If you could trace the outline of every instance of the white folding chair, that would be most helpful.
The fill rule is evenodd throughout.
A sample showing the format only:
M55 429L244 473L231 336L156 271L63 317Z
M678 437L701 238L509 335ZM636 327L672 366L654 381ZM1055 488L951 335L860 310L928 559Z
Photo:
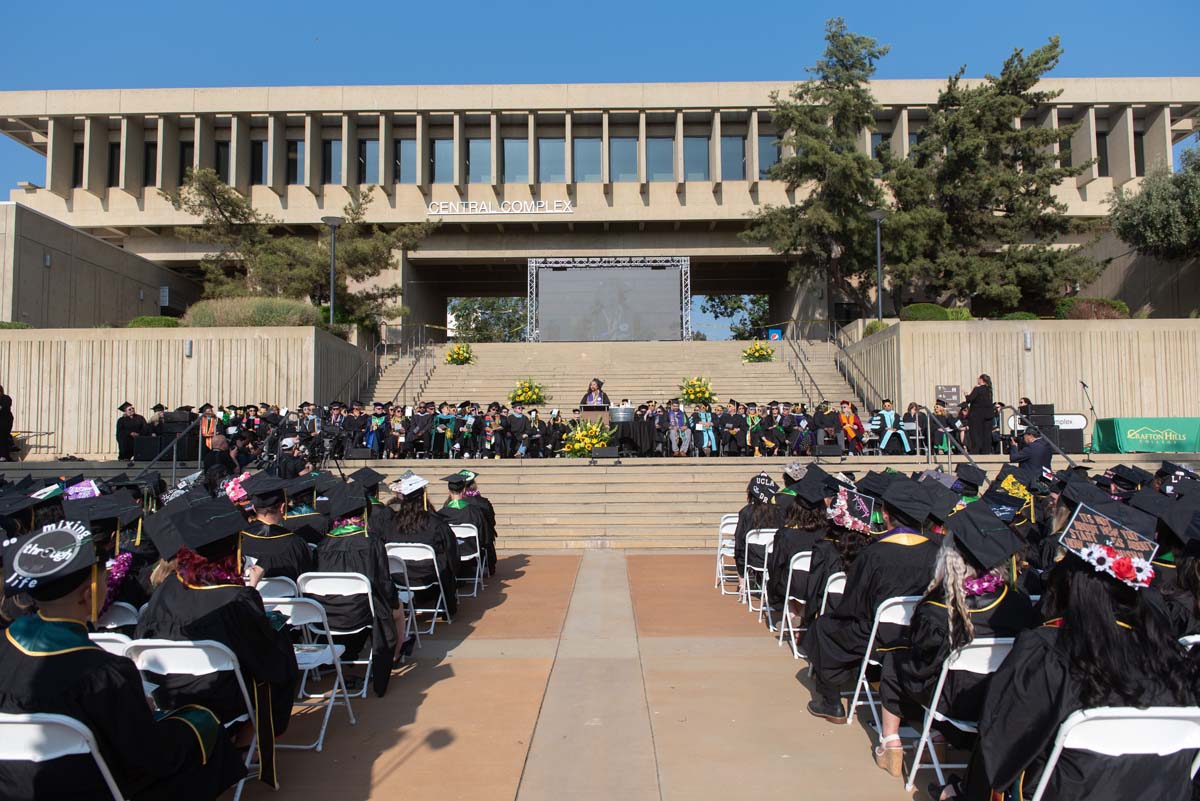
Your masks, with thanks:
M793 578L796 573L808 573L811 569L812 551L803 551L793 555L789 563L789 571L785 591L784 608L780 624L779 645L783 645L783 638L787 633L794 658L800 658L800 653L796 644L796 637L797 631L792 621L790 604L793 600L803 607L805 599L791 596L791 590Z
M369 681L373 667L374 645L372 633L375 618L374 601L370 582L363 574L346 572L312 572L301 574L297 580L297 586L300 593L305 596L338 596L343 597L366 596L371 622L357 628L348 630L329 630L327 619L325 623L326 630L333 636L348 636L367 631L366 645L367 659L345 660L339 657L339 672L341 665L365 665L365 673L362 688L359 697L366 697L370 682ZM305 629L315 634L323 633L310 624Z
M1179 644L1189 651L1197 644L1200 643L1200 635L1187 635L1179 639Z
M253 725L254 733L244 761L247 771L251 773L258 747L257 724L254 708L244 681L236 655L224 644L212 640L194 641L179 641L156 639L133 640L126 646L125 655L134 662L140 672L164 675L179 675L202 676L222 672L230 672L235 678L246 710L245 714L225 723L227 727L247 720ZM233 801L240 799L247 778L243 778L237 785Z
M103 631L89 633L89 637L90 641L109 653L119 656L124 656L126 648L133 640L129 637L120 633L111 631Z
M388 554L389 571L393 578L393 583L397 590L399 600L405 610L405 642L411 636L415 637L415 647L421 647L420 636L416 622L416 616L414 598L414 593L406 588L409 584L407 566L402 558ZM397 576L401 577L399 581L395 580ZM403 662L403 654L400 662Z
M859 697L865 690L866 700L861 703L870 706L876 731L881 731L878 709L878 703L874 698L867 680L867 673L869 666L881 664L878 660L872 658L878 631L881 625L890 624L905 626L910 625L913 613L922 596L898 596L882 600L876 611L870 635L862 661L857 682L854 689L850 706L847 714L846 725L850 724L854 719L855 710L859 704Z
M722 595L738 595L736 586L739 577L736 570L735 537L738 514L725 514L720 521L718 530L714 589L719 587ZM725 586L731 583L735 584L735 589L730 590Z
M1166 756L1186 750L1198 750L1190 766L1190 775L1177 777L1181 784L1194 778L1200 765L1200 707L1151 707L1144 709L1129 707L1102 707L1076 711L1060 725L1053 747L1031 801L1041 801L1063 749L1077 749L1113 757L1129 755L1151 755Z
M824 614L831 604L839 600L844 593L845 586L847 581L847 574L844 572L838 572L830 575L827 579L825 588L823 592L821 605L819 610L819 614Z
M390 565L397 561L405 563L405 585L396 584L398 591L408 593L414 614L431 614L430 626L427 631L418 631L419 634L433 634L436 626L437 617L439 613L444 615L447 623L452 622L448 607L448 603L443 590L435 551L430 545L418 543L394 543L386 546ZM408 578L407 564L427 561L432 565L434 577L431 583L416 585ZM416 593L435 588L437 592L437 601L433 607L424 608L416 606ZM394 577L398 571L393 568L392 572Z
M110 630L137 625L139 617L139 610L129 603L121 602L114 602L109 607L100 617L95 624L98 629Z
M773 543L776 529L756 529L747 532L743 547L742 602L746 604L749 612L759 612L761 617L761 606L756 608L753 602L753 596L757 592L751 587L750 578L761 579L760 589L765 586L767 566L767 547ZM763 564L759 567L752 566L749 557L749 553L751 545L763 546L764 552Z
M124 796L107 765L89 728L78 720L64 715L40 713L28 714L0 714L0 761L43 763L68 756L90 755L114 801L124 801Z
M976 638L972 642L950 654L945 661L929 705L925 707L924 723L906 786L907 791L912 791L917 771L923 767L921 761L925 748L929 746L930 760L940 786L946 784L942 768L967 768L966 764L940 764L935 749L928 743L934 721L948 723L965 732L978 734L978 722L951 718L938 711L942 692L949 673L959 671L982 675L989 675L998 669L1011 650L1014 642L1014 638Z
M462 593L466 597L476 597L483 584L483 556L477 527L473 524L450 524L459 543L459 565L474 562L474 575L470 578L457 578L457 583L466 583L472 586L471 594Z
M351 725L357 724L341 667L341 658L345 651L345 646L334 643L324 608L315 600L304 598L263 598L264 607L269 611L277 611L286 618L289 625L313 633L324 639L324 643L303 642L294 645L297 663L303 672L299 692L301 697L308 699L323 699L319 701L300 701L299 706L325 707L325 713L318 737L311 743L303 745L276 744L281 749L321 751L334 705L345 704ZM332 667L335 674L334 687L327 693L308 693L306 684L310 674L324 666ZM339 691L344 700L338 700Z
M288 577L279 576L261 579L256 588L262 598L296 598L300 595L297 583Z

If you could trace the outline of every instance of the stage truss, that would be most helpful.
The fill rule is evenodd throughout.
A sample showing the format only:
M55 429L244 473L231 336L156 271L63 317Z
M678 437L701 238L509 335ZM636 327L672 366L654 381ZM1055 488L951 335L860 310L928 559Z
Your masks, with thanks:
M681 340L689 341L692 335L690 257L663 256L659 257L587 257L565 258L528 258L527 263L527 304L526 341L531 342L541 341L538 326L538 270L545 268L592 268L635 269L661 267L679 267L681 276L680 287L681 317L680 324Z

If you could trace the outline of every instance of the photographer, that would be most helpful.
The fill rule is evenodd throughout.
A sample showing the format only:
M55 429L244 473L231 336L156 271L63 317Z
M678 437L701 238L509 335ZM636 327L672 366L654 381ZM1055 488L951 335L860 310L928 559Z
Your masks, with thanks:
M311 472L311 467L306 457L302 454L299 439L292 434L283 438L280 444L280 455L278 459L278 477L285 480L293 479Z

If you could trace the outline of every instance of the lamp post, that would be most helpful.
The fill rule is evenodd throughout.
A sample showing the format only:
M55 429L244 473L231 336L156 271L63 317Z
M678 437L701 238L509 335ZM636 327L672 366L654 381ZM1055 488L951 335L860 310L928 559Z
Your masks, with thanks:
M881 223L888 213L886 209L878 208L867 211L867 217L876 222L876 246L877 268L877 319L882 322L883 302L882 298L883 286L882 259L881 250Z
M334 323L335 285L336 243L336 229L344 223L344 218L337 216L327 216L321 218L321 222L329 226L330 230L330 289L329 322L331 329Z

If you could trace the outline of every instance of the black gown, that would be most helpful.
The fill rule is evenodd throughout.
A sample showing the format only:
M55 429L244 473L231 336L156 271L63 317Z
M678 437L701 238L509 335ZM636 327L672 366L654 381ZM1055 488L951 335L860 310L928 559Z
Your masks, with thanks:
M175 572L160 585L140 617L136 635L137 639L212 640L226 645L237 657L250 699L259 713L260 780L277 787L274 766L274 741L288 726L299 673L289 633L273 627L257 590L238 584L195 587L185 584ZM155 700L161 708L175 708L189 704L201 704L210 708L226 723L245 713L245 705L235 679L227 673L204 676L156 676Z
M853 685L866 650L877 608L886 599L899 596L922 596L930 581L939 545L928 538L909 529L895 528L862 550L848 570L845 591L837 606L828 610L807 629L801 649L810 661L819 692L830 696ZM904 629L890 625L880 627L875 644L876 649L903 647L906 643Z
M279 525L256 522L250 524L242 533L241 546L243 555L255 558L258 566L263 568L265 577L285 577L295 581L299 575L313 570L313 561L310 548L300 536Z
M976 386L963 400L969 407L967 418L968 430L968 446L970 454L992 454L992 423L995 416L992 389L987 383Z
M482 506L470 503L468 499L448 500L439 513L450 524L468 524L475 525L479 536L479 546L484 556L485 563L490 568L494 568L495 562L495 553L494 542L489 541L489 527L486 514ZM464 579L469 568L474 569L466 563L460 563L458 572L464 573ZM456 539L461 547L464 542Z
M456 615L458 606L456 590L459 559L457 540L447 520L436 513L428 512L414 530L404 532L394 526L388 537L388 543L413 543L430 545L435 553L437 568L450 616ZM432 584L435 578L433 569L428 562L406 564L409 580L412 585ZM416 592L417 605L431 607L437 600L436 591L431 589Z
M487 550L489 574L494 575L497 562L495 543L498 535L496 521L496 515L493 504L485 497L481 495L465 496L468 503L482 509L488 526L488 531L485 536Z
M739 577L744 573L746 551L746 536L752 529L752 517L757 504L749 503L739 511L737 525L735 532L735 559ZM781 525L784 513L781 508L767 505L770 513L765 524L760 528L777 528ZM751 563L758 567L763 566L765 546L757 545L751 545L749 552Z
M767 586L768 601L771 606L778 607L784 603L787 590L789 567L792 557L796 554L806 551L812 551L816 544L827 536L827 529L823 527L813 531L785 528L779 529L774 537L772 554L768 564L769 579ZM791 580L791 596L806 599L812 595L809 585L810 575L808 571L797 571Z
M89 642L85 625L74 621L48 621L34 614L17 620L0 640L0 712L11 714L44 713L66 715L87 725L124 796L139 801L175 799L182 801L211 801L245 775L245 768L213 713L205 709L179 710L157 720L147 704L140 675L131 660L110 654ZM90 801L111 797L90 755L77 755L42 763L0 761L0 796L11 801Z
M971 760L965 796L972 801L988 801L992 787L1001 790L1016 786L1022 798L1032 798L1061 723L1072 713L1084 708L1079 684L1072 675L1069 658L1058 642L1059 631L1053 623L1022 633L1008 657L991 679L980 721L980 738ZM1044 797L1058 801L1123 801L1134 798L1161 801L1187 801L1193 797L1189 768L1196 752L1184 751L1166 757L1129 755L1116 759L1081 750L1063 750ZM1176 706L1167 690L1151 676L1135 677L1148 685L1152 705ZM1099 705L1124 706L1122 700L1114 699Z
M118 460L123 461L132 460L134 455L134 445L138 435L146 434L147 428L146 420L141 415L136 414L129 416L122 415L118 419L116 425L116 438L118 445Z

